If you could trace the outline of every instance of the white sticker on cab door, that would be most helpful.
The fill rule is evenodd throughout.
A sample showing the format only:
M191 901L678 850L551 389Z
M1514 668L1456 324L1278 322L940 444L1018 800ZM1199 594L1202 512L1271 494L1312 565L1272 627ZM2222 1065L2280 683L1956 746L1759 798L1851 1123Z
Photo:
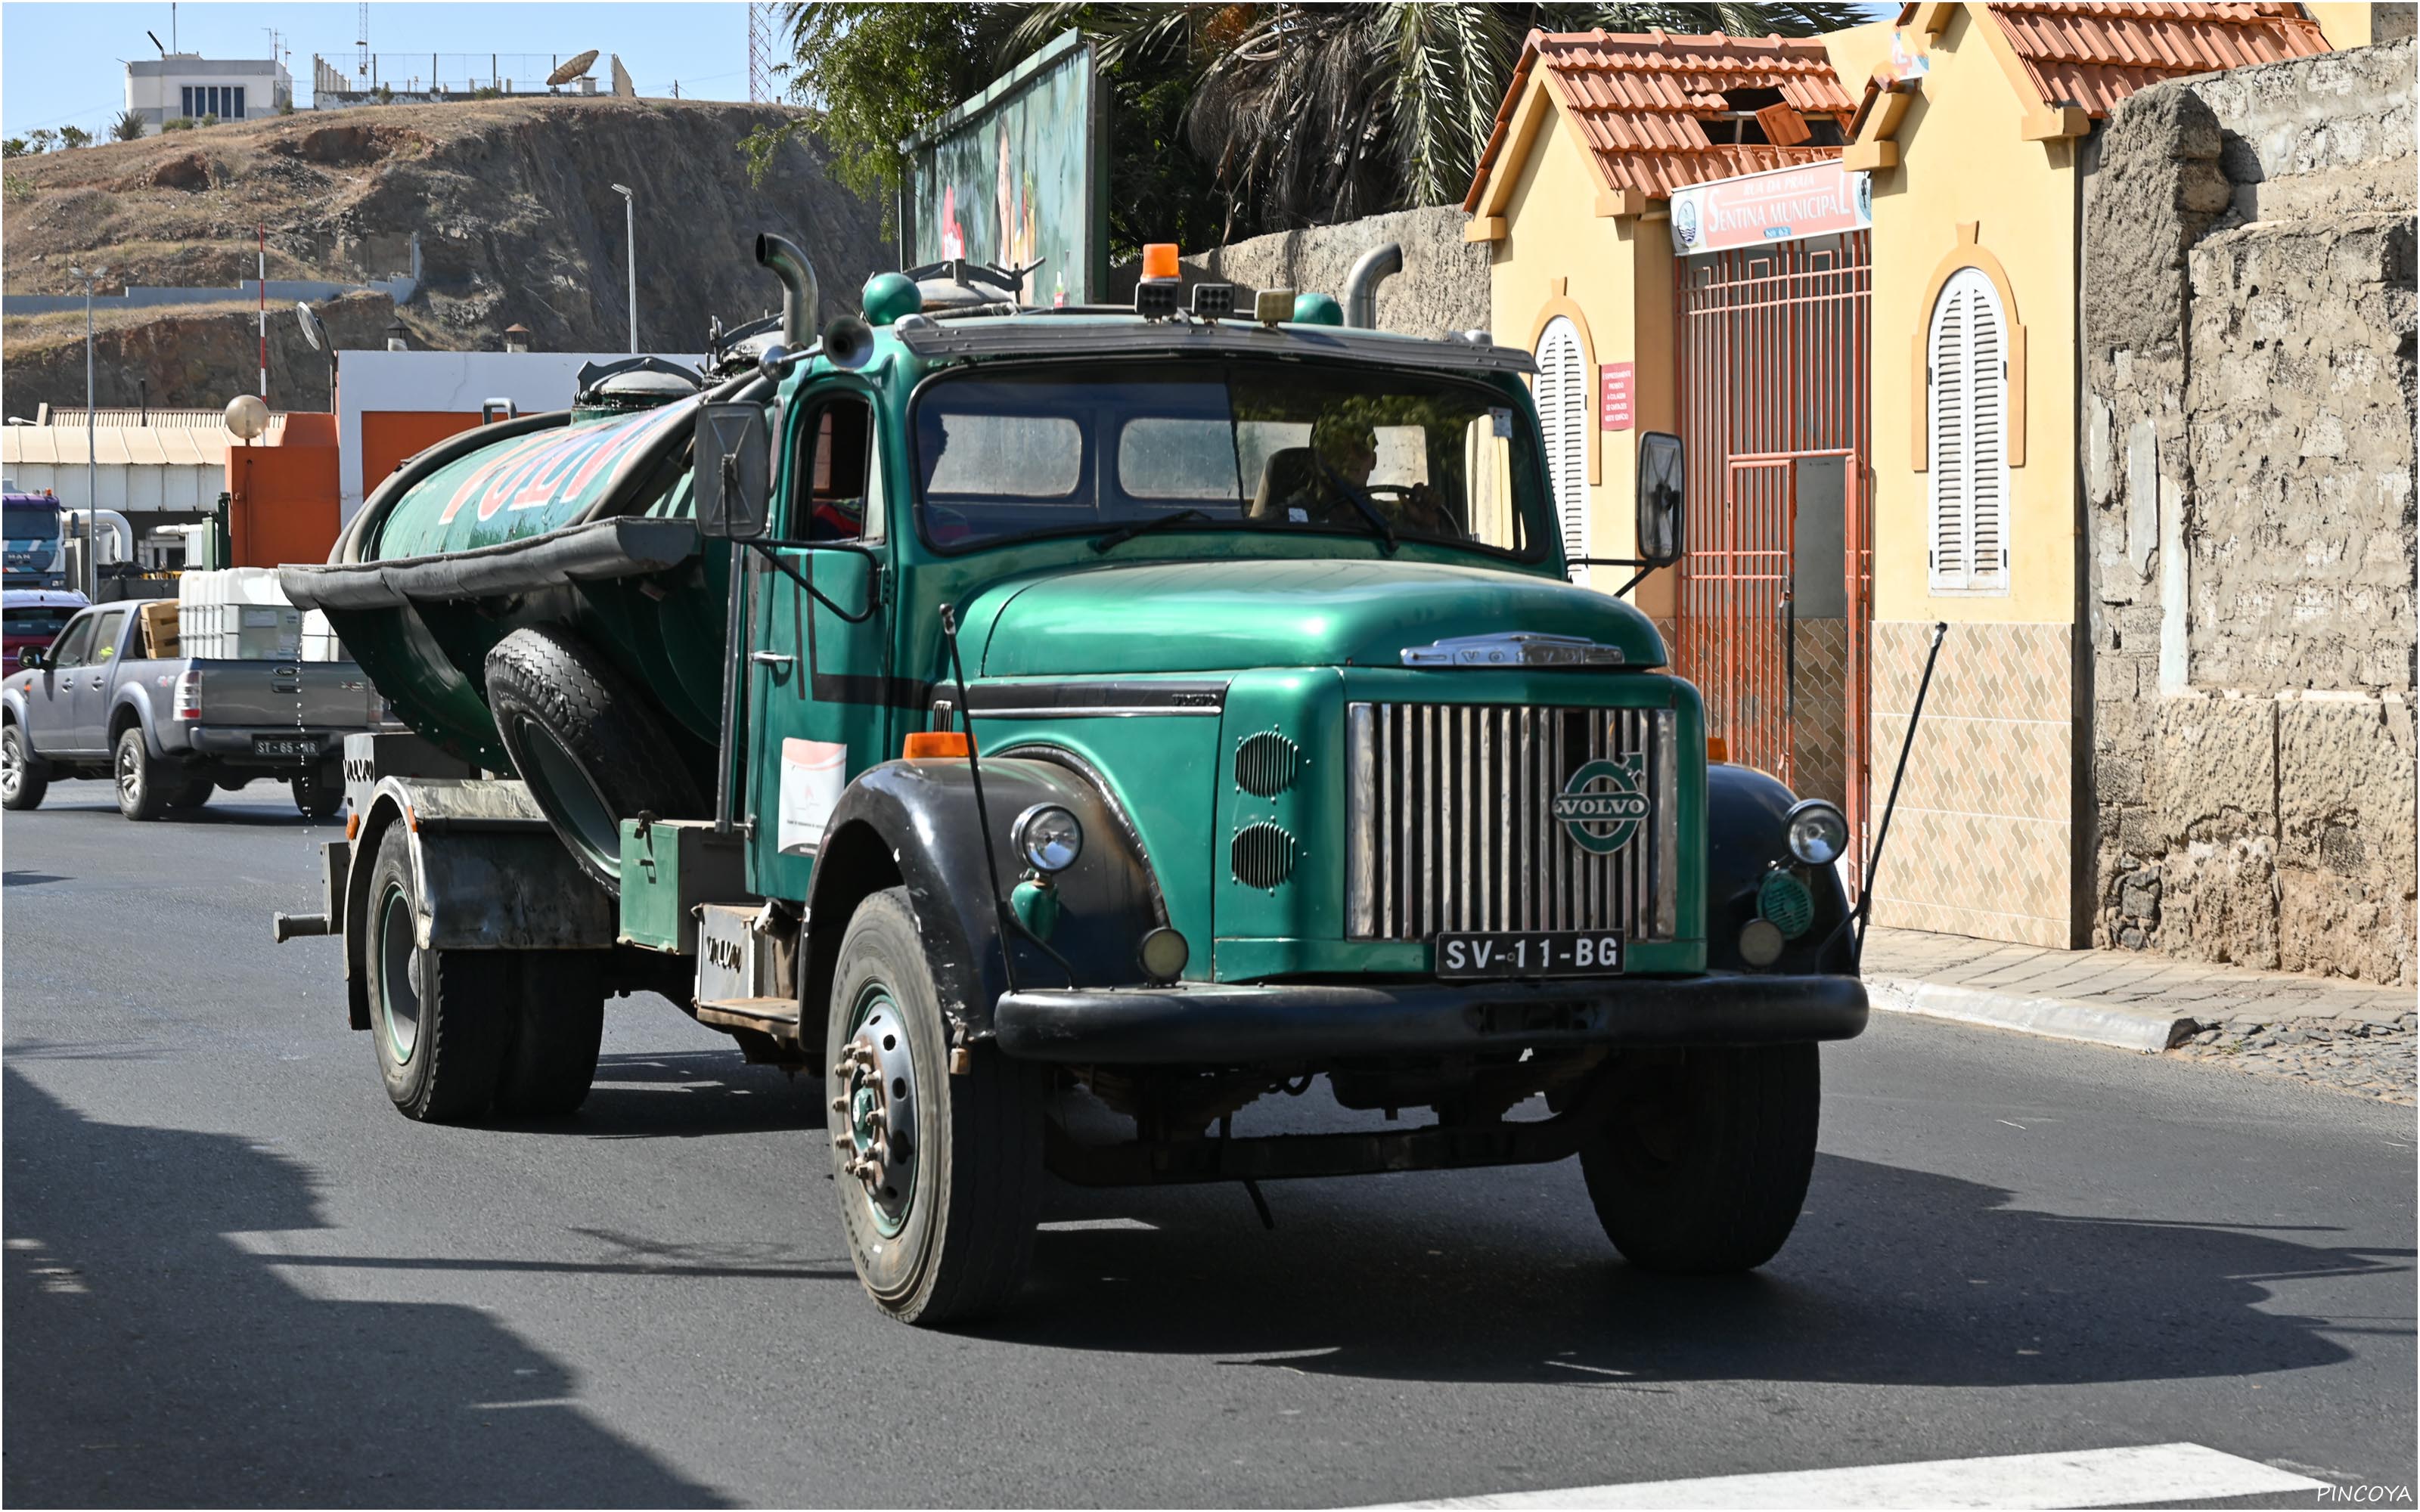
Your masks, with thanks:
M777 837L779 850L782 855L813 856L817 852L824 830L845 788L845 744L786 738L783 741Z

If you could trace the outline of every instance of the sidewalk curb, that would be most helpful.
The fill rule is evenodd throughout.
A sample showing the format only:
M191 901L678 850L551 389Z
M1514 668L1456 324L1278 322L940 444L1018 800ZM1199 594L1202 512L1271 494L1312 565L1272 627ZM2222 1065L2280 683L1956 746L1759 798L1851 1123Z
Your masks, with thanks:
M1870 978L1866 980L1870 1008L1984 1026L2040 1036L2112 1046L2149 1054L2164 1052L2191 1036L2199 1026L2190 1017L2173 1012L2103 1005L2055 997L2017 995L1915 980Z

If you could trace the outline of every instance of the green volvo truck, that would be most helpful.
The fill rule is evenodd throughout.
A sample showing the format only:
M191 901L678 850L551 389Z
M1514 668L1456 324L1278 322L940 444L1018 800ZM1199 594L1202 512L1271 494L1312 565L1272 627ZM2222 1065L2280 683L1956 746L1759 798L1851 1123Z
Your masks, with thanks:
M1522 353L1475 332L1418 340L1355 322L1388 259L1366 258L1345 298L1145 281L1132 307L1023 308L1016 273L954 264L870 279L858 316L814 330L815 276L799 248L768 236L756 255L783 283L783 313L727 337L702 374L645 360L590 377L568 412L503 417L410 459L367 500L326 564L284 569L291 601L323 610L411 732L349 739L347 840L327 845L319 912L277 917L276 933L340 936L350 1026L368 1035L395 1107L419 1120L565 1114L587 1094L609 997L651 991L734 1039L749 1058L822 1078L827 1128L777 1191L829 1165L856 1268L873 1299L901 1319L938 1324L1000 1307L1026 1273L1044 1178L1108 1184L1264 1180L1578 1159L1606 1232L1631 1263L1681 1273L1745 1270L1776 1254L1801 1208L1818 1133L1818 1045L1864 1027L1839 810L1747 767L1709 761L1704 709L1644 613L1573 581ZM1640 438L1640 570L1679 556L1683 468L1674 437ZM1249 1104L1318 1088L1354 1114L1317 1133L1254 1133Z

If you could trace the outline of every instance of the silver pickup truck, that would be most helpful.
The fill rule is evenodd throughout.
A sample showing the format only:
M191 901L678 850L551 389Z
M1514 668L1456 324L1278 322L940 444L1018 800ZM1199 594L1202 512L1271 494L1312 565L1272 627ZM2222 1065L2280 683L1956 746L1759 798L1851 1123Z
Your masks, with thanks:
M149 656L161 632L138 602L88 607L71 619L47 649L25 652L20 670L0 682L0 807L14 810L38 807L54 778L110 778L123 815L141 822L206 803L215 789L238 789L261 777L289 782L299 810L314 818L333 815L343 803L343 736L382 725L382 700L351 661L203 659Z

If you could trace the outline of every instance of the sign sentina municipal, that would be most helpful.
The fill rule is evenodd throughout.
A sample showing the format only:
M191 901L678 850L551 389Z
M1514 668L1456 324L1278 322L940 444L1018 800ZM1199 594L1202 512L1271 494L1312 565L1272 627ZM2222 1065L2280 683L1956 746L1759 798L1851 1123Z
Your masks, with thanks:
M1675 254L1684 255L1866 229L1871 226L1869 174L1845 170L1836 161L1702 183L1677 191L1672 194L1670 223Z

